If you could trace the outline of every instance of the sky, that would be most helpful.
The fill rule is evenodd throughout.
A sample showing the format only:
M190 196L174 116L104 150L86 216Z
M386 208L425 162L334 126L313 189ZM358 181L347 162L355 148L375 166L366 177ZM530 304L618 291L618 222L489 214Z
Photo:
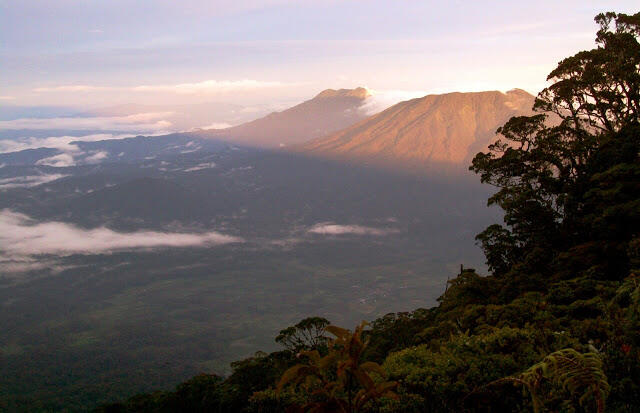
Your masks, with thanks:
M560 59L593 46L597 28L592 18L601 11L637 12L637 1L521 1L283 0L0 0L0 105L63 105L77 107L96 107L129 103L146 104L190 104L216 101L240 104L284 104L308 99L323 89L364 86L393 99L454 91L507 90L518 87L535 94L545 86L545 77Z

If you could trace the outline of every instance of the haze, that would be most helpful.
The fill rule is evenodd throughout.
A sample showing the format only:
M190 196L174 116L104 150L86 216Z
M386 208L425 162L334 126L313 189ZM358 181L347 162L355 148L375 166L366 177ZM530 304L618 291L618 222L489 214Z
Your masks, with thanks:
M543 87L546 75L562 57L591 46L595 29L592 17L602 10L601 1L467 2L403 1L390 6L386 1L288 1L284 0L220 1L139 1L127 0L71 1L26 1L0 1L0 102L4 105L64 105L80 107L130 103L174 104L219 101L250 104L267 102L274 107L287 107L325 88L368 86L390 105L410 97L453 91L508 90L517 87L535 94ZM628 13L638 3L631 1L608 2L606 7Z

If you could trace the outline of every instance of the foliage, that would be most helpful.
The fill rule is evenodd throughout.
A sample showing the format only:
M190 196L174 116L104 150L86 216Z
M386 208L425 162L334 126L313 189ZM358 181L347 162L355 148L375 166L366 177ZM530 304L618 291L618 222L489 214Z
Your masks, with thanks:
M373 321L371 327L373 328L364 332L369 339L369 344L365 350L365 358L379 363L384 361L385 357L391 352L400 350L411 346L419 342L418 335L424 328L424 325L429 323L435 313L431 310L420 309L412 312L390 313Z
M359 412L371 401L384 396L389 397L394 397L393 389L397 386L395 382L375 382L375 374L383 378L386 374L376 362L363 362L362 356L368 344L368 340L362 340L362 334L367 323L363 322L353 332L334 326L328 326L326 330L337 337L329 343L328 354L322 358L317 350L306 351L300 354L308 360L306 364L299 364L292 367L283 374L278 384L278 392L287 386L300 387L309 399L307 403L298 407L298 411L321 412Z
M152 412L182 411L197 412L206 412L219 411L220 403L220 386L223 380L220 376L201 374L179 385L174 392L156 392L149 394L143 394L135 396L123 403L118 403L110 404L99 407L96 411L102 413Z
M504 379L525 386L532 398L534 411L538 413L542 411L544 405L545 395L541 393L543 381L547 380L578 398L579 405L584 406L589 401L594 401L597 413L603 413L605 408L605 401L610 389L607 379L603 370L603 362L598 354L592 352L580 353L571 348L555 351L548 355L541 361L520 374Z
M430 349L428 345L412 347L390 355L383 366L392 380L397 380L406 391L419 395L428 402L428 406L422 406L429 411L458 411L463 409L466 396L482 383L487 383L518 371L520 365L526 365L537 358L537 343L533 332L527 329L516 329L505 327L482 335L458 334L453 336L437 349Z
M489 152L476 155L470 169L480 174L482 181L500 188L489 200L489 204L496 204L504 210L505 226L492 225L477 237L485 251L490 269L496 274L505 274L517 264L518 271L547 272L553 270L548 265L554 258L554 251L564 251L593 240L606 233L619 234L618 243L630 240L629 223L637 223L638 202L629 190L638 189L638 151L640 147L638 129L640 110L640 43L640 13L631 16L606 12L597 16L596 21L601 27L596 37L597 48L579 53L561 61L548 77L552 84L539 94L534 106L539 115L513 117L497 131L503 137L489 147ZM597 197L612 192L621 197L623 205L607 200L605 210L592 205ZM610 276L624 276L626 258L624 254L616 254L622 264L620 270ZM615 250L616 246L607 245L607 251Z
M278 392L272 388L271 388L254 393L249 400L247 412L252 413L274 413L286 411L304 403L305 401L305 397L292 391L284 391Z
M330 323L327 319L320 317L310 317L302 320L298 323L285 329L281 330L275 341L291 351L298 352L304 350L317 349L326 345L328 338L325 334L326 328Z

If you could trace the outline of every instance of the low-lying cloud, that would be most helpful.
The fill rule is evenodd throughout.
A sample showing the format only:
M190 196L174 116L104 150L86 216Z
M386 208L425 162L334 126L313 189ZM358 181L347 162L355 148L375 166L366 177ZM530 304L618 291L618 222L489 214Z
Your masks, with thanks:
M41 159L36 162L36 165L42 165L56 167L69 167L75 165L75 160L73 154L69 153L62 153L53 156Z
M129 134L114 134L102 133L100 134L92 134L81 136L55 136L42 138L34 137L25 137L14 139L0 139L0 153L5 153L16 152L29 149L44 148L50 148L57 149L63 152L74 152L80 150L73 142L93 142L105 140L120 139L132 136Z
M84 151L79 148L76 142L94 142L107 140L121 139L132 136L129 134L92 134L81 136L64 136L40 138L34 137L26 137L15 139L8 139L0 140L0 153L8 153L17 152L29 149L45 148L56 149L60 152L49 157L38 160L35 165L43 165L55 167L66 167L75 166L78 162L86 164L92 164L99 163L109 157L109 152L102 150Z
M94 164L99 163L104 159L108 158L109 154L107 151L92 151L86 152L78 150L70 150L70 151L54 155L50 157L44 158L37 161L35 165L42 165L54 167L69 167L74 166L79 162L86 164Z
M20 176L16 177L6 178L0 179L0 190L7 189L22 187L31 187L54 181L58 179L63 178L70 175L60 174L39 174L41 175ZM0 239L2 239L1 235Z
M198 171L206 169L211 169L216 167L216 164L213 162L209 162L207 163L201 163L189 168L185 169L184 168L184 172L191 172Z
M366 99L360 107L361 110L368 115L372 115L380 112L400 102L417 98L424 97L427 93L423 91L395 90L370 90L371 95Z
M201 127L193 128L192 127L192 131L200 130L219 129L226 129L232 127L233 125L228 123L222 122L215 122Z
M83 229L68 223L54 221L48 222L37 222L25 215L4 209L0 211L0 268L6 269L11 264L30 262L30 257L41 255L69 256L75 254L81 254L88 255L130 250L184 247L209 247L232 243L244 242L242 238L223 234L215 231L200 233L180 233L149 231L140 231L127 233L114 231L105 227L101 227L93 229Z
M84 162L91 163L97 163L104 159L106 159L109 155L110 154L106 151L97 151L88 156L84 159Z
M168 130L173 124L165 119L173 114L173 112L150 112L148 113L141 113L124 116L90 117L67 117L45 118L21 118L17 119L0 121L0 129L16 130L21 129L34 129L38 130L45 129L82 130L108 130L129 132L155 132Z
M315 225L308 230L309 233L324 235L345 235L349 234L356 235L368 235L381 236L399 232L398 230L393 228L377 228L355 225L342 225L331 223L320 223Z

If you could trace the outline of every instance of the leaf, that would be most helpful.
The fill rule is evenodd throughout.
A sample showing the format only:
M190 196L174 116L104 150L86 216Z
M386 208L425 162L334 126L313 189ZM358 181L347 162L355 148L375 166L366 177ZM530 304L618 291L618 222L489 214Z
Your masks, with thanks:
M374 372L383 377L386 377L386 373L378 363L373 362L369 361L364 363L360 365L360 369L367 372Z
M288 384L292 382L298 382L302 379L309 375L313 375L317 374L317 370L313 367L306 365L299 364L290 368L284 372L277 386L277 392L281 392L282 389Z
M578 398L579 404L583 406L592 399L596 404L598 413L604 412L605 400L610 388L603 367L602 361L599 355L593 352L580 353L571 347L548 354L541 362L534 365L519 375L504 379L519 383L524 384L531 394L536 412L540 411L542 403L541 397L538 393L542 379L546 379L567 391L573 396Z

